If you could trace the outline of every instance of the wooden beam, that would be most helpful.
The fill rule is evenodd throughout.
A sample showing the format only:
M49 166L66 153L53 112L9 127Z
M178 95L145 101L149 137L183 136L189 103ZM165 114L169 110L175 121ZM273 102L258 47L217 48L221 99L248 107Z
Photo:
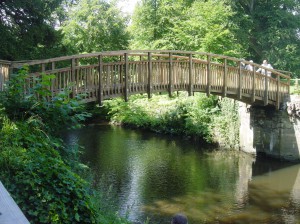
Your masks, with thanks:
M98 89L98 101L100 106L102 105L103 99L103 89L102 80L103 76L102 78L103 72L103 60L102 55L99 55L98 58L98 69L99 73L98 86L99 84Z
M253 103L255 102L256 88L256 70L255 66L253 66L252 77L252 89L251 102Z
M242 99L242 84L243 86L242 79L242 69L241 62L240 60L238 64L239 68L238 73L239 78L238 91L238 99Z
M211 88L211 55L208 54L207 57L207 83L206 92L207 96L210 96Z
M75 82L76 66L76 60L77 59L73 58L71 60L71 81L70 79L72 86L72 92L71 94L73 99L75 96Z
M279 90L280 81L280 77L281 76L277 75L277 80L276 78L277 83L276 90L276 109L279 110L280 106L280 100L279 93L280 95Z
M147 87L149 88L147 88L148 98L151 98L152 88L152 54L150 51L148 54L148 83Z
M265 85L264 98L264 105L266 106L268 103L268 88L269 84L268 86L269 78L265 73L264 77L265 81Z
M172 78L173 74L172 72L173 70L172 55L172 53L169 53L169 97L173 96L172 95L173 89L173 76Z
M228 78L227 75L228 77L227 72L228 74L227 60L225 57L224 62L224 70L223 83L223 87L222 96L225 97L226 97L227 93L227 85L228 81L227 83Z
M193 67L192 54L190 54L189 57L189 82L188 95L191 96L193 91Z
M126 102L128 101L129 93L129 70L128 57L128 53L124 53L125 67L125 81L124 98Z

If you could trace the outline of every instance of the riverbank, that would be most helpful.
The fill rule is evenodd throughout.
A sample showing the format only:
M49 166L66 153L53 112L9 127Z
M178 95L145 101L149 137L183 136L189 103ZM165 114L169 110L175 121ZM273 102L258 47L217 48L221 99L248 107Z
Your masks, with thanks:
M232 100L224 98L220 98L213 96L208 97L204 94L195 92L194 96L187 96L187 92L179 92L177 95L171 98L167 95L154 95L149 100L146 95L137 95L131 96L128 102L124 102L122 98L105 101L101 108L97 108L100 112L102 117L105 117L110 123L135 128L149 130L159 133L175 135L180 135L181 137L194 139L211 144L216 144L220 147L226 149L238 149L239 145L239 123L237 111L238 105Z
M8 88L0 93L0 179L30 223L67 223L128 223L126 219L120 218L116 212L107 205L108 201L102 200L105 194L92 185L88 167L79 162L80 147L76 145L67 145L57 136L58 130L70 128L79 128L81 124L90 114L85 111L85 107L79 104L76 99L69 99L67 90L61 93L50 101L48 101L50 85L53 77L49 76L41 77L43 81L41 85L33 88L24 96L23 88L27 72L25 67L17 74L11 77Z

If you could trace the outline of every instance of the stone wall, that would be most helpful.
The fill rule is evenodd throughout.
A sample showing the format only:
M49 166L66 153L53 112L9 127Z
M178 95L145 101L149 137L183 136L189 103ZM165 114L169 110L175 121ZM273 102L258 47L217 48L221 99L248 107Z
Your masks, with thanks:
M240 126L240 147L242 151L255 154L259 152L262 152L270 156L288 160L300 160L300 96L291 96L284 105L281 110L276 110L272 107L247 106L246 104L240 103L239 112L241 125Z

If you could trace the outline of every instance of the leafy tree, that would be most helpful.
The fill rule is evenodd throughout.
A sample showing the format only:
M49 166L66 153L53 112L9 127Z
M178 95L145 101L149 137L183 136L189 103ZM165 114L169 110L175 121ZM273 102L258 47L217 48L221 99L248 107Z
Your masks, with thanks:
M143 0L137 6L133 16L132 26L130 28L133 38L131 48L138 48L167 49L202 51L233 55L241 55L240 45L236 43L236 38L234 35L235 25L229 21L233 15L231 8L226 5L224 1L218 1L212 0L204 1L200 0L196 1L187 1L179 0L175 1L165 0Z
M239 40L255 61L259 62L266 58L272 63L274 68L291 71L297 74L300 74L300 66L299 62L300 58L300 35L299 31L300 23L300 0L265 0L261 1L249 0L236 1L230 0L232 7L236 13L234 20L239 26L240 28L238 32Z
M13 60L24 59L42 58L46 55L57 55L63 48L58 44L61 38L61 36L59 32L55 30L53 26L54 22L51 16L53 11L59 6L62 0L30 0L26 1L20 0L2 0L0 3L0 33L1 31L0 40L1 43L0 48L0 53L1 59Z
M73 5L68 13L68 19L63 24L61 28L64 35L64 43L68 48L72 50L72 53L79 53L101 51L119 50L127 48L129 36L126 30L128 19L123 17L119 9L115 5L103 0L80 0L77 5Z

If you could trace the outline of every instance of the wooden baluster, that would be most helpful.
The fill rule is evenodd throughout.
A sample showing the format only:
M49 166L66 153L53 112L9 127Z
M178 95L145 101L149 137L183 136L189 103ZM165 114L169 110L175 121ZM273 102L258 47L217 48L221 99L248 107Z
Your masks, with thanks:
M102 55L99 55L98 58L98 69L99 73L98 80L98 101L100 106L102 105L103 99L103 88L102 84L103 68L103 60Z
M148 52L148 89L147 87L148 98L151 98L152 88L152 56L151 52Z
M253 64L252 78L253 78L252 81L252 93L251 102L253 103L255 102L256 88L256 69L254 65Z
M56 88L56 84L55 86L57 78L57 72L56 74L55 72L55 78L51 80L51 95L52 99L54 96L54 92ZM53 72L55 70L55 62L52 62L51 65L51 71ZM54 74L54 73L51 73L53 74Z
M189 57L189 82L188 95L191 96L193 92L193 72L192 68L193 70L193 65L192 54L190 54Z
M238 99L242 99L242 84L243 86L242 77L242 69L241 62L240 60L238 64L239 68L239 75L238 73L239 77L238 92Z
M124 98L126 102L128 101L129 85L128 68L129 70L128 61L128 53L124 53L125 65L125 87Z
M207 55L207 81L206 92L207 96L210 96L211 88L211 56L209 55Z
M71 88L72 90L71 95L73 99L75 96L75 81L76 65L76 60L77 59L73 58L71 60L71 78L70 76L71 82L72 88ZM69 87L67 86L66 86L67 88Z
M172 96L173 88L172 81L173 83L173 79L172 75L173 76L172 72L173 66L172 57L172 53L169 53L169 94L170 98Z
M280 79L280 75L276 74L277 75L276 82L277 80L276 93L276 109L278 110L280 106L280 102L279 91Z
M223 97L226 97L227 93L227 82L228 84L227 80L228 80L227 74L228 70L227 65L227 60L228 59L224 58L224 69L223 84Z
M266 106L268 103L268 88L269 84L268 86L269 79L267 75L265 73L264 77L265 81L265 85L264 98L264 105Z

